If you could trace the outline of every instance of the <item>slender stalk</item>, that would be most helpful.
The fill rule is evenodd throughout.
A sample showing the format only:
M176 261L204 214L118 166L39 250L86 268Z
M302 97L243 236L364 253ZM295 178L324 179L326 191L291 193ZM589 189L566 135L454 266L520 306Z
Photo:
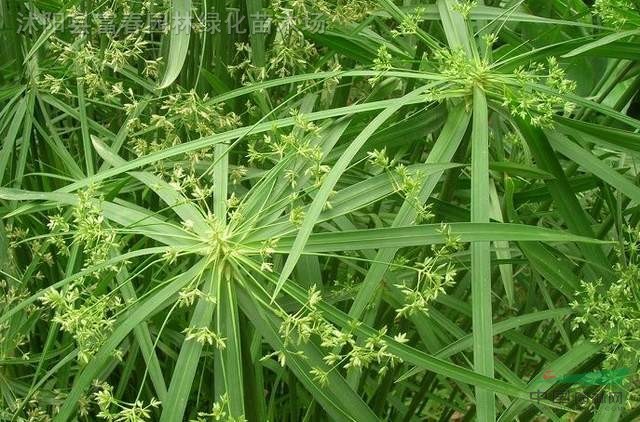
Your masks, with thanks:
M492 292L490 242L471 242L471 275L474 369L477 373L490 377L494 376L494 360L492 322ZM475 86L473 92L473 111L471 149L471 222L476 223L489 223L490 205L488 123L488 108L485 94L481 87ZM476 409L478 420L483 422L496 420L495 392L476 387Z

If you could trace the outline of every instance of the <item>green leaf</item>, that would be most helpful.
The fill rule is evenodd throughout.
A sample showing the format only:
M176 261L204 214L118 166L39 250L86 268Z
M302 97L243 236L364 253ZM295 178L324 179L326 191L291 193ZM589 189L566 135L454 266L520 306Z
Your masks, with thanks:
M311 235L305 245L303 250L306 254L340 251L362 250L384 248L397 248L445 243L446 239L442 232L443 226L439 224L428 224L408 227L400 227L319 233ZM451 223L446 226L460 242L525 241L558 242L578 242L588 244L606 243L598 239L576 235L562 231L522 224L498 223ZM289 253L295 246L296 237L289 236L280 239L275 249L278 253ZM260 249L260 242L249 246Z
M118 204L106 201L95 201L96 205L102 209L106 218L121 225L128 230L144 235L176 248L192 248L196 249L200 242L194 235L175 225L169 223L158 218L152 213L122 201ZM74 194L51 192L35 192L6 188L0 188L0 199L19 201L50 201L66 205L77 205L78 197Z
M520 327L537 322L570 315L573 311L567 308L561 308L557 309L541 311L515 317L494 323L492 329L492 335L496 336ZM434 355L438 358L445 359L463 351L473 346L473 334L468 334L443 348ZM396 381L397 384L423 371L421 368L414 368L401 376Z
M78 103L78 107L81 129L81 136L87 174L89 177L95 173L93 155L91 144L91 139L89 133L89 125L87 115L87 108L84 91L84 84L81 79L78 79L77 85Z
M236 280L222 278L218 282L218 286L216 290L218 303L216 319L216 327L217 333L225 338L226 347L217 354L220 372L216 372L216 376L223 382L219 383L224 387L224 392L229 396L229 410L232 417L245 416L244 379L242 368L242 358L240 340L240 330L237 304L236 299Z
M548 133L547 136L553 148L599 178L624 194L635 202L640 203L640 188L633 182L613 169L608 165L602 161L591 152L586 150L566 137L556 133Z
M173 372L166 399L163 405L160 422L183 420L185 411L204 344L196 338L190 338L186 333ZM216 303L210 299L214 294L214 288L222 275L220 268L207 271L203 275L204 283L202 289L202 295L198 300L187 330L195 330L209 329L213 318L213 314ZM198 281L192 287L197 287Z
M306 214L295 241L291 248L290 253L285 263L274 291L272 297L275 298L292 272L316 223L318 218L339 178L347 168L353 157L358 152L373 133L403 106L421 97L428 87L424 86L415 90L401 98L393 101L386 109L376 116L352 142L335 164L325 179Z
M191 0L171 0L171 8L170 37L168 55L166 58L166 66L163 77L159 85L160 89L166 88L174 82L182 70L187 55L190 37L191 25Z
M577 56L585 53L591 50L601 47L605 46L615 41L632 36L640 35L640 30L629 30L627 31L616 32L605 36L601 38L589 43L587 43L567 53L562 56L564 58L569 58Z
M117 321L113 331L92 359L83 369L76 378L72 388L54 419L55 422L65 422L74 415L77 403L82 397L108 361L113 358L113 352L132 330L151 315L158 308L185 286L201 276L207 264L206 260L202 260L190 269L176 277L168 280L163 287L151 291L141 298L128 313ZM168 397L172 397L171 388Z
M452 159L462 140L469 124L470 116L462 107L451 112L438 138L425 162L425 166L428 170L433 163L447 162ZM380 248L360 287L349 312L350 317L359 318L378 291L379 287L388 268L388 263L391 262L397 251L397 248L387 249ZM405 201L394 219L392 227L410 226L418 215L415 205L409 201ZM429 174L423 183L417 198L421 205L430 197L444 171L440 171L433 174ZM376 247L383 246L377 242Z
M542 130L532 127L523 121L517 120L519 130L530 147L539 168L552 174L554 179L545 181L555 206L571 232L583 236L592 238L595 236L588 218L569 185L568 179ZM608 267L607 259L601 247L597 245L583 243L579 246L585 258L590 265L592 270L597 274L602 274L603 269Z
M474 369L477 373L490 377L494 377L494 367L492 321L492 288L490 242L472 241L471 246L471 295L472 312ZM485 94L480 87L475 86L473 93L473 127L471 139L471 223L484 224L488 223L490 218L489 147L488 108ZM496 416L494 391L476 388L476 410L478 419L484 421L493 421Z
M587 342L583 342L578 344L554 361L544 365L543 370L530 381L527 386L527 390L531 393L538 392L544 392L553 387L554 382L545 382L544 377L548 370L560 377L564 375L581 364L586 361L597 353L601 351L602 346ZM516 400L500 415L499 422L506 422L515 420L522 411L531 405L530 401L520 400ZM528 394L530 400L536 399L536 394Z
M243 289L237 291L239 304L242 310L255 326L258 331L271 346L274 350L281 351L285 356L285 362L300 382L333 419L341 421L377 421L378 418L359 396L346 382L339 372L334 370L322 361L323 355L317 346L310 342L286 347L278 332L281 321L276 315L272 307L266 305L270 299L264 294L259 294L259 289L251 288L252 295ZM318 368L326 371L328 376L328 384L324 386L311 376L310 371L314 368Z

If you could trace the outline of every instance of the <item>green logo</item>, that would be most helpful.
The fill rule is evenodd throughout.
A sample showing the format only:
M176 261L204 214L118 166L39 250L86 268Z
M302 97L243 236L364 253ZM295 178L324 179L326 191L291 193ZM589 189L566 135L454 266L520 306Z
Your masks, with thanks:
M548 370L543 373L541 382L550 382L560 384L576 384L588 386L599 385L622 385L624 379L631 375L631 370L628 368L619 368L621 369L597 371L593 372L560 376L555 375L552 370Z

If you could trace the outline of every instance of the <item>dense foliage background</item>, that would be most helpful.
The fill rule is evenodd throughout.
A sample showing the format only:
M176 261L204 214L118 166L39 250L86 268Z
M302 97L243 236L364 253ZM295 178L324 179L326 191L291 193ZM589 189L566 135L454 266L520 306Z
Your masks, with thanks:
M638 164L640 153L640 1L636 0L404 0L3 0L0 4L0 286L0 419L10 421L212 421L376 421L512 421L516 420L629 421L640 419L637 372L640 342L640 194Z

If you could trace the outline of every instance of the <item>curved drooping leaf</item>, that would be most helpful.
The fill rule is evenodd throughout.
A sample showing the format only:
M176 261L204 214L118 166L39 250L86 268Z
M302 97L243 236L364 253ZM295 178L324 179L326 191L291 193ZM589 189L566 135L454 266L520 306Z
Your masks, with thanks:
M171 0L171 17L169 35L169 41L168 54L165 61L166 63L164 73L161 82L158 84L160 89L166 88L172 84L179 75L184 65L187 56L191 30L191 17L192 13L191 6L191 0Z

